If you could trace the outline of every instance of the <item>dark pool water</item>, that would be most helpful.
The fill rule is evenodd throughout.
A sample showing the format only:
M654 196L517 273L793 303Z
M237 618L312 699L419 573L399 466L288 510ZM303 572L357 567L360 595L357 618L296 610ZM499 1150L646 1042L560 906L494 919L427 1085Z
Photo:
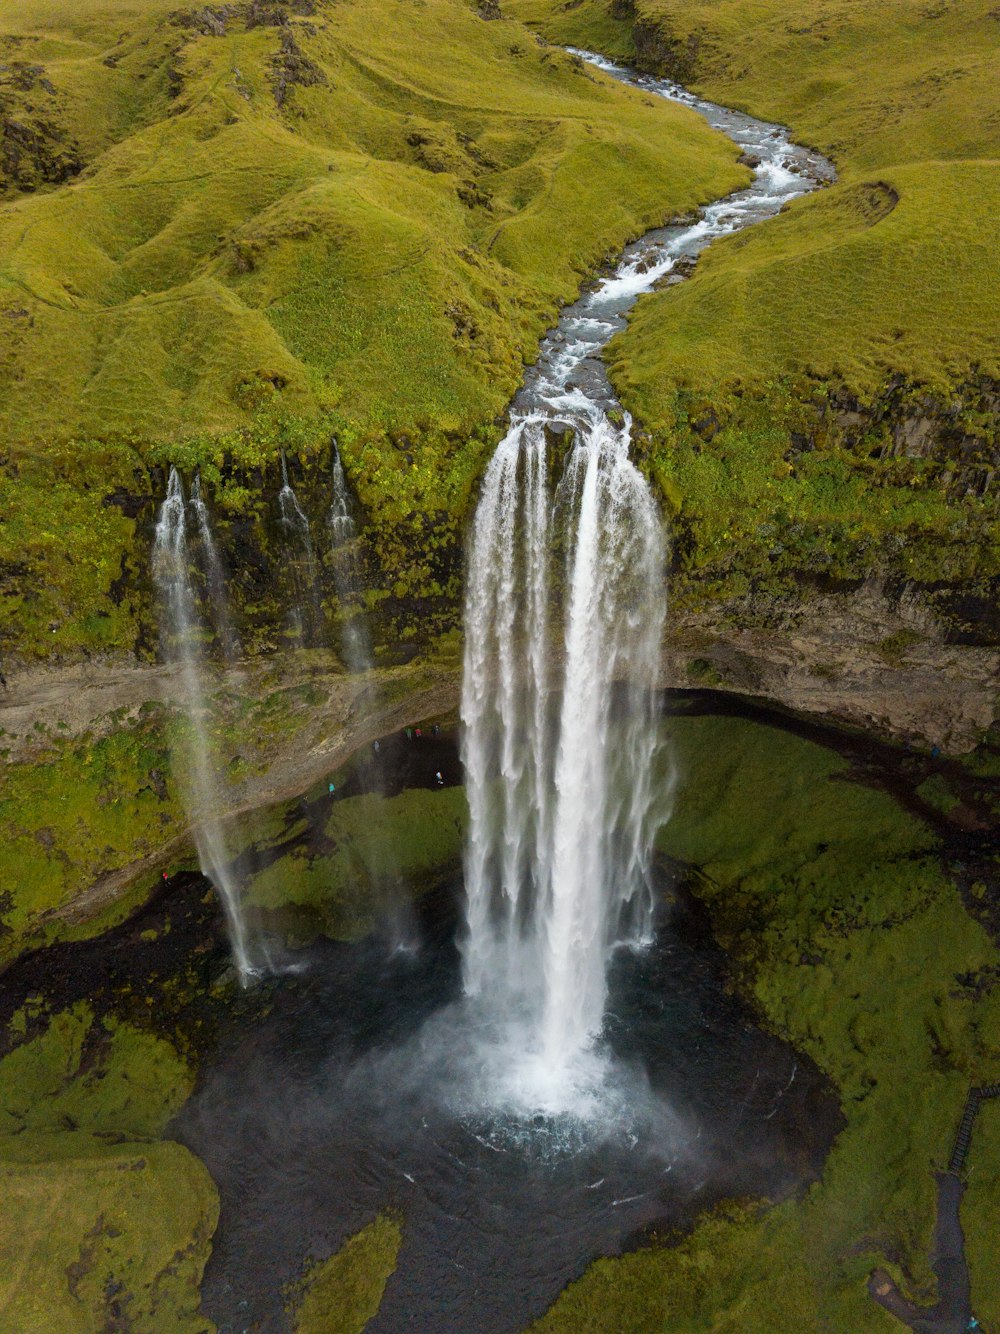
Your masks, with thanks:
M588 1117L514 1117L478 1104L479 1077L493 1016L468 1010L461 999L455 935L460 884L423 902L417 952L391 954L380 942L318 948L305 971L274 986L266 1012L248 1015L205 1069L198 1090L170 1131L204 1160L219 1186L223 1211L203 1289L205 1311L225 1330L285 1330L281 1290L309 1258L322 1260L387 1206L404 1219L400 1260L370 1330L493 1334L524 1330L597 1255L618 1253L658 1229L685 1227L714 1200L743 1195L781 1197L815 1174L840 1123L836 1101L814 1068L760 1028L727 987L727 965L696 905L680 896L664 911L656 946L642 954L622 952L612 962L604 1084Z

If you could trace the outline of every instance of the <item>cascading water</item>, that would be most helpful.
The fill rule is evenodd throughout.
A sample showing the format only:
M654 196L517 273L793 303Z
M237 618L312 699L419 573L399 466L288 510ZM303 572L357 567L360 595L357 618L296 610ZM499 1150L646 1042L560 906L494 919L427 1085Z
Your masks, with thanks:
M225 658L231 660L238 654L239 646L229 616L225 573L211 527L208 510L201 493L201 481L199 473L193 483L189 502L195 516L205 572L206 584L213 620Z
M282 485L278 497L280 523L285 533L294 593L294 604L290 613L296 638L300 646L312 641L318 636L322 624L317 567L309 522L289 481L286 458L283 452L281 458Z
M177 668L175 696L187 722L179 752L179 775L184 788L187 808L195 825L194 837L202 872L215 886L224 905L236 968L243 982L266 967L269 961L252 956L249 928L244 920L238 888L233 879L223 820L223 805L218 783L219 761L211 741L203 680L202 629L192 575L192 559L188 537L187 511L181 478L171 467L166 498L158 516L152 554L153 575L162 601L161 644L164 657ZM191 501L200 527L204 523L202 551L215 550L199 488L198 502ZM208 533L210 548L204 542L204 533Z
M468 933L464 949L465 990L515 1007L526 1020L523 1052L542 1085L534 1093L549 1104L600 1030L604 1008L606 953L617 940L640 939L649 932L652 906L647 874L655 821L651 777L658 741L655 691L664 618L664 543L658 511L648 485L628 457L629 425L615 426L601 408L578 396L569 406L578 434L553 502L546 473L545 415L517 417L487 471L472 542L466 614L466 651L462 704L470 827L466 871Z
M363 672L372 666L371 642L360 605L361 582L356 553L357 529L352 513L351 499L338 447L333 443L332 500L328 516L332 552L331 559L333 577L342 619L342 653L345 664L350 672Z
M694 225L663 227L628 247L616 271L565 311L514 402L510 428L487 470L472 532L466 597L462 716L470 826L466 854L467 933L462 947L465 991L511 1019L499 1025L501 1062L510 1069L499 1094L524 1107L556 1110L577 1103L580 1089L595 1080L594 1047L603 1025L607 953L617 943L648 938L652 921L649 864L656 827L667 813L670 774L659 771L656 687L665 614L664 537L655 501L643 476L629 459L630 421L616 402L599 355L641 292L672 275L677 259L694 257L714 238L777 212L784 202L833 174L825 160L788 142L785 131L694 98L676 85L639 76L585 52L575 52L616 77L695 108L760 162L751 187L704 210ZM574 439L560 480L553 492L546 463L554 440L569 429Z

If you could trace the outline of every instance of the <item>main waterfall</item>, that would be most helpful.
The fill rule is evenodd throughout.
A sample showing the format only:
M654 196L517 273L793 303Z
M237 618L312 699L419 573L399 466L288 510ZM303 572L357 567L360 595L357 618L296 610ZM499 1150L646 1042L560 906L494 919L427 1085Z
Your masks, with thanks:
M603 1021L606 951L619 940L640 940L649 933L652 904L647 875L655 825L651 777L658 736L655 688L664 618L664 544L658 511L647 483L629 459L629 426L613 424L603 409L578 396L563 408L577 435L557 487L549 489L545 414L516 418L488 469L474 528L466 605L466 649L462 704L464 751L471 822L466 869L468 932L463 952L466 991L490 995L521 1010L527 1024L525 1054L536 1070L557 1081L596 1037Z
M668 813L669 769L658 764L657 674L665 614L665 536L647 480L629 459L630 421L614 397L600 354L640 294L662 281L679 282L678 260L691 261L711 240L776 213L785 202L833 175L823 158L790 143L784 130L693 97L672 82L640 76L584 51L575 53L622 81L693 108L736 141L757 168L750 187L703 210L695 222L664 226L627 248L615 271L564 311L514 402L510 427L487 471L472 531L466 599L462 719L470 824L466 855L467 930L462 949L466 994L485 999L510 1077L500 1083L521 1104L558 1109L594 1074L589 1058L603 1023L607 955L616 943L648 939L652 922L650 860L657 823ZM569 431L573 440L557 481L549 469Z

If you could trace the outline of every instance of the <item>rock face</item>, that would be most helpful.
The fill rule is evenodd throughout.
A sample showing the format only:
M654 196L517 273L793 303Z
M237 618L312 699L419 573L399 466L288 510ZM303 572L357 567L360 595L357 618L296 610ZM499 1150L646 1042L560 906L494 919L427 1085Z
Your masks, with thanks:
M757 697L796 710L875 730L895 740L930 745L958 754L973 749L1000 715L1000 649L985 643L952 643L952 634L924 595L912 589L894 597L880 581L873 580L849 591L819 595L803 602L775 602L752 610L733 608L726 614L702 612L674 619L664 653L663 684L668 687L697 685Z
M176 721L160 701L169 697L170 668L111 662L26 673L9 681L0 705L10 803L0 815L4 853L0 860L0 965L39 941L96 929L109 911L150 891L161 870L190 855L191 831L177 778L170 770L169 738ZM959 642L924 590L871 582L801 600L733 604L670 614L663 652L661 683L665 689L694 687L735 693L877 732L892 739L956 753L971 751L1000 717L1000 650L986 639ZM234 819L300 795L380 736L456 708L461 671L456 653L351 677L338 668L331 653L316 650L244 661L210 689L211 709L227 739L224 787L229 815Z

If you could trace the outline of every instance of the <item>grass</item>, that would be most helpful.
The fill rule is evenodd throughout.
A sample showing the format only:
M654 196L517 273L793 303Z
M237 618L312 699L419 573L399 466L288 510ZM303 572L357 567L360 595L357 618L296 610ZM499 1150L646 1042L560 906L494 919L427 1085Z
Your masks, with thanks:
M733 187L743 177L729 145L689 114L595 78L566 55L543 46L514 20L486 22L460 0L432 0L416 9L397 0L268 7L261 23L243 6L210 21L197 6L54 4L32 8L0 2L0 52L37 70L31 92L11 91L8 109L76 152L82 169L64 180L10 180L0 215L0 427L7 445L0 490L0 564L8 646L37 655L135 643L134 609L108 607L110 588L125 561L131 595L144 564L143 537L111 510L83 459L129 474L129 489L140 496L154 490L146 468L167 459L201 464L234 504L283 447L306 456L327 450L332 429L373 517L387 527L415 512L461 513L495 427L543 330L602 258L651 224ZM421 442L412 466L397 448L401 436Z
M169 1142L111 1144L83 1131L0 1139L0 1177L5 1205L0 1225L0 1328L8 1334L45 1330L46 1334L78 1334L82 1331L132 1327L154 1334L208 1334L215 1327L199 1313L199 1287L218 1213L218 1195L204 1166L181 1145Z
M334 801L324 825L322 847L297 845L252 877L247 886L247 901L254 907L290 916L298 934L314 934L317 929L332 939L356 940L371 932L382 914L397 900L409 901L442 876L459 870L468 811L463 787L433 791L410 789L392 798L366 795Z
M689 1237L668 1237L619 1259L600 1259L532 1328L535 1334L608 1334L617 1330L771 1334L777 1329L892 1332L895 1322L866 1296L866 1279L875 1264L887 1265L916 1301L932 1302L935 1282L928 1266L935 1205L932 1170L946 1165L969 1084L995 1079L1000 1072L994 1038L1000 1007L996 949L967 912L939 862L933 836L884 794L851 783L844 761L815 744L739 719L680 719L670 724L679 776L675 813L661 840L665 851L703 866L703 889L721 939L732 953L740 984L767 1023L814 1059L839 1089L846 1123L818 1181L801 1197L770 1208L765 1200L730 1203L704 1217ZM985 1119L973 1146L964 1216L977 1313L986 1321L1000 1315L1000 1288L993 1259L999 1157Z
M185 820L171 781L167 746L157 712L101 737L85 736L68 741L40 732L36 751L30 760L7 767L0 807L0 885L0 960L8 962L29 945L57 932L50 916L103 876L144 857L153 856Z
M15 1014L3 1044L8 1051L0 1061L0 1186L5 1204L0 1217L0 1330L10 1334L44 1330L49 1334L127 1328L209 1334L213 1326L199 1314L199 1286L218 1215L218 1196L205 1167L181 1145L156 1139L192 1090L194 1072L167 1041L110 1015L98 1022L86 1001L52 1016L29 1006Z
M995 1277L995 1239L1000 1228L1000 1106L994 1101L982 1105L977 1122L968 1171L968 1189L962 1205L962 1222L972 1274L972 1297L974 1308L987 1329L1000 1327L1000 1286Z
M324 1334L335 1329L340 1334L359 1334L378 1311L386 1283L395 1270L402 1237L401 1223L394 1215L382 1214L349 1239L331 1258L309 1266L302 1278L288 1287L286 1306L295 1334Z
M796 138L830 154L840 173L835 186L789 204L777 219L712 245L689 281L640 299L628 329L613 340L608 355L615 387L648 434L642 444L673 515L681 568L696 598L740 597L756 586L793 597L801 573L857 578L876 569L926 582L991 579L998 573L996 511L985 487L995 463L995 385L1000 376L1000 341L993 313L1000 299L1000 259L990 239L1000 190L1000 93L992 72L1000 55L1000 30L990 0L934 5L908 0L881 7L816 0L680 0L637 0L612 19L603 0L561 8L546 0L515 0L513 11L548 35L636 58L643 66L675 75L711 98L790 125ZM923 419L931 424L928 448L913 451L895 429ZM711 413L721 430L695 429Z
M0 1060L0 1138L28 1134L53 1134L70 1129L110 1135L150 1138L158 1136L187 1099L193 1087L193 1071L167 1041L111 1016L97 1023L88 1004L83 1003L53 1016L41 1032L22 1041Z

